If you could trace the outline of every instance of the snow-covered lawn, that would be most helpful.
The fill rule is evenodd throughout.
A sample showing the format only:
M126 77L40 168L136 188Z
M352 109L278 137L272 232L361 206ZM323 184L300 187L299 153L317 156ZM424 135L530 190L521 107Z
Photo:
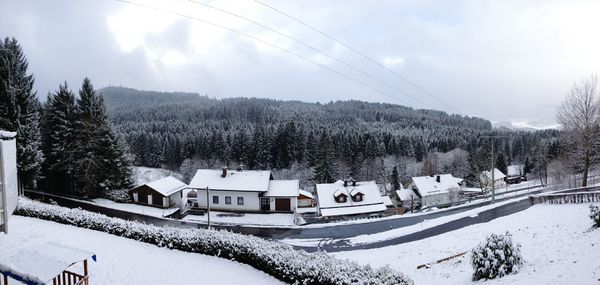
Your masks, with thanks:
M273 226L294 226L294 214L280 213L269 213L265 214L257 213L241 213L223 212L211 211L210 216L211 223L225 224L248 225ZM205 214L204 216L196 215L188 215L182 219L183 221L206 223L209 216Z
M130 203L118 203L111 200L101 198L97 198L92 200L94 204L97 204L109 208L121 210L136 213L157 217L164 217L169 215L173 213L180 208L170 208L166 209L148 206Z
M51 242L94 252L97 256L97 262L90 262L90 272L91 284L239 284L282 284L281 282L268 275L249 266L221 258L172 250L104 233L21 216L13 216L9 222L11 232L7 235L0 234L0 249L9 248L26 247L47 242Z
M415 284L472 284L471 278L472 272L469 254L435 265L428 269L417 269L418 265L429 263L464 252L468 252L485 239L490 233L504 233L509 230L513 237L513 241L522 245L521 251L524 259L524 267L519 273L491 281L486 281L485 284L598 284L600 280L600 229L590 230L592 222L589 216L589 204L546 205L542 204L512 215L496 219L487 223L475 225L423 240L377 249L333 253L336 257L378 267L388 265L395 269L401 270L414 279Z

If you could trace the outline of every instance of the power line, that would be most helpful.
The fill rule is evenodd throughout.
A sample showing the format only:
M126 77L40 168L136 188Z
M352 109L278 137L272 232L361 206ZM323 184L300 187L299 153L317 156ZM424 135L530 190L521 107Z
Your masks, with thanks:
M192 0L187 0L190 2L236 17L271 31L280 35L329 58L341 63L344 65L385 85L392 88L397 91L425 105L434 108L431 105L393 85L388 83L385 81L339 58L329 54L294 37L256 21L242 15L237 14L208 4Z
M295 17L285 12L258 0L253 0L256 2L281 14L303 25L324 36L338 43L359 55L369 61L383 68L409 84L414 87L445 105L456 112L460 112L455 108L442 100L430 92L408 79L389 68L368 56L362 52L339 40L334 37Z
M214 26L246 37L269 46L272 47L318 66L365 87L383 95L387 96L395 100L399 100L388 93L371 86L361 81L311 59L303 56L285 48L276 45L256 37L244 32L198 18L172 11L161 8L141 3L134 2L127 0L114 0L116 1L136 6L159 11L169 14L189 19L195 21Z

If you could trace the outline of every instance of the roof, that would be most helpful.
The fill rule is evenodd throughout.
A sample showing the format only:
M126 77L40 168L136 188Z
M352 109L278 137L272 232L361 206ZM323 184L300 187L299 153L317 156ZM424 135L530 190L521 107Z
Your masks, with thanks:
M507 166L507 176L520 176L524 175L524 165L520 164L518 165L511 165Z
M299 194L299 180L270 180L268 190L263 196L268 197L297 197Z
M387 196L382 196L382 198L381 198L385 206L393 206L393 204L390 197L386 195Z
M313 199L315 199L314 195L304 190L299 189L301 190L299 190L299 195L300 195Z
M386 208L382 200L382 197L378 187L374 181L369 181L357 182L356 186L349 185L344 188L344 181L338 180L337 182L328 184L317 184L316 187L319 206L322 216L332 216L358 214L369 213L384 211ZM336 203L334 193L339 194L343 194L349 196L351 192L359 192L364 193L363 200L359 202L355 202L348 198L345 203Z
M506 176L506 175L496 168L494 168L494 180L504 179ZM489 171L484 171L480 174L485 177L491 178L491 172Z
M412 177L412 185L416 186L417 190L421 196L425 196L434 195L438 194L445 193L452 189L460 188L461 187L457 184L464 180L459 178L454 177L450 174L439 174L441 175L428 176ZM440 178L440 182L437 182L437 176L441 177Z
M76 263L91 258L95 261L96 257L94 253L58 244L45 242L47 243L38 244L24 249L3 251L0 255L0 272L14 279L22 281L28 284L46 284L50 282L67 268Z
M226 177L221 177L222 170L206 169L199 169L196 173L189 185L190 188L203 189L208 188L212 190L237 191L241 191L264 192L268 191L270 181L272 176L270 171L244 170L240 171L234 170L227 170L227 174Z
M401 190L396 190L396 194L397 194L401 201L409 201L412 199L419 199L419 198L412 189L399 189Z
M0 130L0 139L12 139L16 137L16 132L12 132L8 131Z
M171 176L143 184L153 189L159 193L164 196L169 196L174 193L179 191L187 187L188 185L181 181ZM134 190L140 186L133 189Z

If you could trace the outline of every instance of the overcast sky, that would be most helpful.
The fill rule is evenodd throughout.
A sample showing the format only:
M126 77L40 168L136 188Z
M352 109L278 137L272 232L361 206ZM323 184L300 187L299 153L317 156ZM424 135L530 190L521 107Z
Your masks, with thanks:
M451 108L336 42L254 1L199 1L245 16L295 38L359 69L362 73L281 35L240 19L188 1L150 1L134 0L237 30L292 52L324 66L320 66L239 34L187 18L112 0L87 1L69 0L1 0L0 36L15 36L23 46L36 79L36 88L42 98L65 80L75 89L87 75L96 86L119 85L148 90L196 92L219 98L240 96L323 102L352 99L403 104L418 108L432 108L499 121L509 120L541 125L554 124L556 108L575 80L600 71L600 1L351 1L285 1L261 0L304 21L367 55L437 97ZM384 93L379 93L326 69L332 69ZM420 98L415 101L404 93Z

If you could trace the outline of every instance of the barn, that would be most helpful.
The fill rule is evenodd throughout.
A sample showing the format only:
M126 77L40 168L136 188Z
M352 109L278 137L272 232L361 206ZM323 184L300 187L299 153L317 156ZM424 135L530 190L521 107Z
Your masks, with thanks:
M187 184L173 177L169 176L152 182L137 186L129 191L132 195L135 203L153 206L157 207L166 208L174 206L182 208L182 190L187 189Z

